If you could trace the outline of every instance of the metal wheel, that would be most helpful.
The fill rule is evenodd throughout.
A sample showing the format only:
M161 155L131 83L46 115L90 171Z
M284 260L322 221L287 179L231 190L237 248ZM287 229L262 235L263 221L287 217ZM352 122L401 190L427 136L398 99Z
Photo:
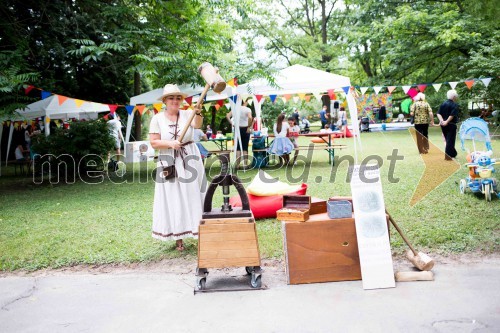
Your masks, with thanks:
M254 270L254 267L252 266L246 266L245 269L247 274L250 275L251 275Z
M484 187L484 193L486 201L491 201L491 189L490 184L485 184Z
M205 278L200 278L197 283L197 289L200 290L205 290L206 284L206 278L204 277Z
M466 180L465 179L461 179L460 182L459 187L461 195L462 194L464 194L466 190L467 184Z
M251 285L252 288L261 288L262 284L261 277L261 275L258 275L252 274Z

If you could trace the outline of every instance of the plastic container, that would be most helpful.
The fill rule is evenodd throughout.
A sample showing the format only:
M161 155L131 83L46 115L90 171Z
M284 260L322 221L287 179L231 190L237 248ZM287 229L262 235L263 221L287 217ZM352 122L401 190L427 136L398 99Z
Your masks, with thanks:
M333 219L338 218L351 218L352 216L352 205L350 201L344 200L340 200L330 201L331 200L327 201L327 211L329 218Z

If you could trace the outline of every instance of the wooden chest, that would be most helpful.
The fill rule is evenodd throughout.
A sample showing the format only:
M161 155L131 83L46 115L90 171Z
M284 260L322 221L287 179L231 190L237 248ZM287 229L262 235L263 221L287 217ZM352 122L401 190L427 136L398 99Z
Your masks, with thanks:
M311 199L309 214L311 215L325 213L327 212L327 201L319 198L313 197Z
M311 197L304 195L283 195L283 208L277 211L277 220L296 221L303 222L309 220L309 212L311 201Z
M354 218L330 219L326 213L311 215L308 221L301 223L286 221L282 222L286 270L288 284L296 284L352 280L361 280L361 272Z

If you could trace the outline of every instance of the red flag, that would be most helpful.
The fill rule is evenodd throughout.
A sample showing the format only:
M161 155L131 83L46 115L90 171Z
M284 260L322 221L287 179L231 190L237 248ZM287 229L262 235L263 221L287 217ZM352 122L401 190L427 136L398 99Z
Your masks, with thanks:
M223 100L219 100L215 103L218 105L220 106L218 107L222 107L224 105L224 101L226 100L221 99Z
M25 93L26 95L29 94L30 91L35 88L33 85L28 85L25 89Z
M259 103L260 103L260 102L263 97L263 95L255 95L256 98Z
M419 84L421 85L417 85L417 86L421 93L422 91L422 94L425 90L427 86L426 84Z
M238 80L236 76L233 80L234 80L234 86L237 87L238 85Z
M113 115L118 107L118 105L112 104L108 104L109 109L110 107L110 111Z
M328 89L327 91L329 96L331 100L336 100L336 96L334 92L334 89Z
M185 102L189 105L193 104L192 103L193 96L190 96L185 98Z

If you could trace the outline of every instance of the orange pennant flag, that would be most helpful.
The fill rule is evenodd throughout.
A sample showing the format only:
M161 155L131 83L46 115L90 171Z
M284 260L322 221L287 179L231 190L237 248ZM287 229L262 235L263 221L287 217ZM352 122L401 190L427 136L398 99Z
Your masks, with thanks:
M217 111L218 111L221 106L218 104L216 104L215 107Z
M469 90L471 89L474 83L474 79L470 80L467 80L464 82L467 86Z
M136 105L136 109L139 111L140 115L142 115L146 106L144 105Z
M59 105L62 105L68 98L68 97L60 95L57 95Z
M74 101L77 107L81 107L81 106L84 102L83 100L75 99L74 100Z
M336 96L334 92L334 89L328 89L327 91L329 96L331 100L335 100L336 98Z
M305 95L305 101L309 102L312 96L311 95L307 95L306 97Z
M290 94L287 94L283 95L283 96L287 102L291 97L292 99L292 95Z

